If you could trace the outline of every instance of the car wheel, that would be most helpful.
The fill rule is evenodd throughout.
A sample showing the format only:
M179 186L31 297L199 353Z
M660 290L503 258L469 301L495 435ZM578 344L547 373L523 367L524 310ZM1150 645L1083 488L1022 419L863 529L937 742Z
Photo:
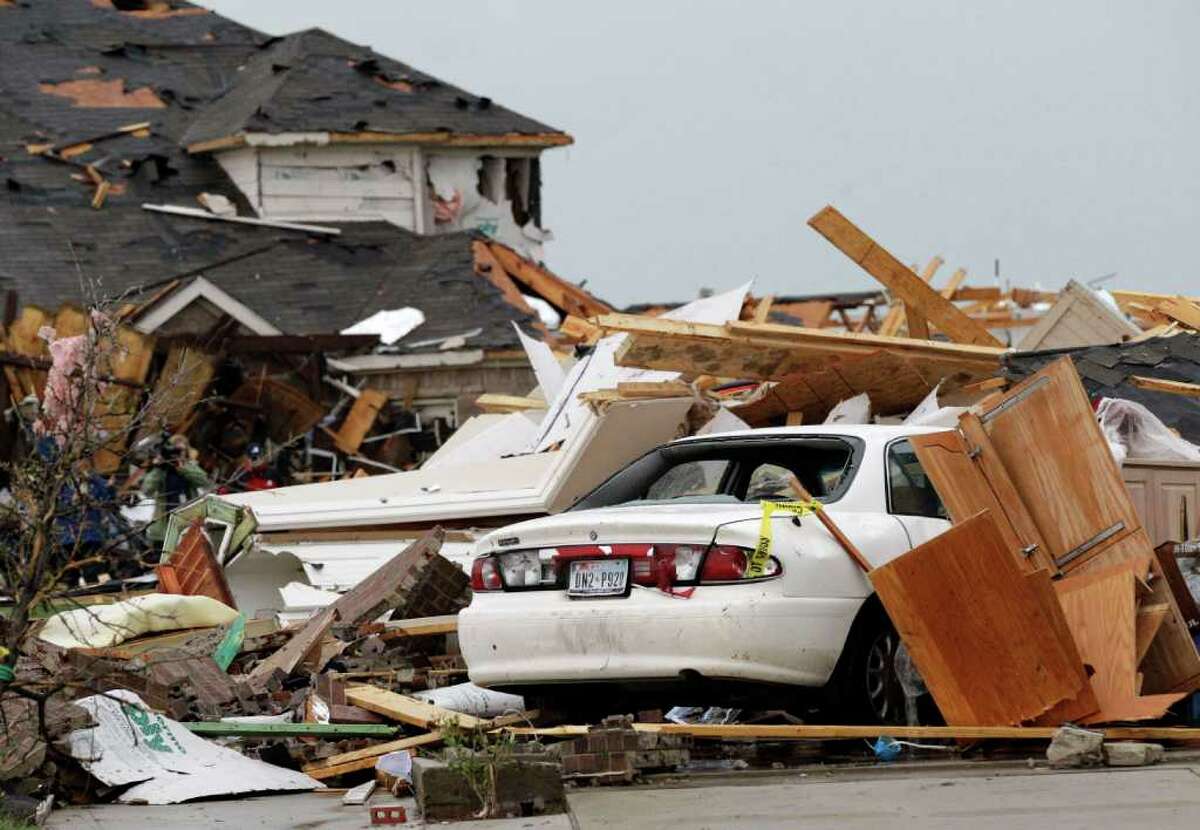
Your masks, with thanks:
M827 692L831 708L850 723L902 724L907 722L905 694L897 668L897 655L901 644L900 637L876 599L872 598L860 613L853 626Z

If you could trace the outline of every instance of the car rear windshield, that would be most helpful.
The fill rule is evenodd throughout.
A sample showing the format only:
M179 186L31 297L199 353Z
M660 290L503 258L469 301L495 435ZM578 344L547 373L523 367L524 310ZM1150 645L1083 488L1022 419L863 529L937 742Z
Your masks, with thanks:
M793 474L815 498L827 503L837 500L846 491L857 469L863 446L861 440L846 436L813 436L795 437L763 436L686 441L657 448L621 470L571 509L579 509L653 503L739 503L794 498L787 482Z

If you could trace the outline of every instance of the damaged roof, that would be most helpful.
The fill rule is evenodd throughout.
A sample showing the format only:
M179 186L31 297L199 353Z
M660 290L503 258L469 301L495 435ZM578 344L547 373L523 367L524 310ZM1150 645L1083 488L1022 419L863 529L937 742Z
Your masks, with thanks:
M1133 400L1151 409L1167 426L1177 430L1182 437L1194 443L1200 443L1200 409L1193 398L1138 387L1131 379L1136 376L1200 384L1200 334L1182 332L1174 335L1110 345L1008 353L1004 358L1004 374L1014 381L1022 380L1063 355L1070 355L1088 393L1092 398L1111 397Z
M0 5L0 186L0 288L17 290L21 304L54 308L63 303L137 294L140 289L200 274L284 332L294 334L334 333L378 311L406 306L420 307L427 321L408 338L418 342L480 330L466 341L465 348L517 348L511 321L536 327L536 316L510 302L492 282L476 275L472 244L478 237L468 232L422 237L382 222L342 223L337 237L160 214L142 210L142 203L194 206L200 192L228 197L243 217L255 215L243 195L209 155L190 155L181 144L186 132L246 78L241 69L287 47L300 74L285 73L274 102L296 101L310 71L343 45L364 61L371 52L318 31L276 40L181 0L63 0ZM498 107L459 109L453 102L462 92L404 67L455 115L440 126L456 129L551 129ZM359 80L388 95L404 96L343 63L348 73L330 87L353 102ZM99 178L108 183L99 210L93 208ZM385 75L404 65L379 59ZM434 118L432 104L420 111Z
M183 136L183 143L196 151L215 141L228 147L231 138L249 133L278 133L323 131L341 133L381 133L401 135L513 136L541 137L544 144L571 143L567 134L493 103L490 98L473 95L408 66L318 29L311 29L268 42L240 68L228 90L199 114Z

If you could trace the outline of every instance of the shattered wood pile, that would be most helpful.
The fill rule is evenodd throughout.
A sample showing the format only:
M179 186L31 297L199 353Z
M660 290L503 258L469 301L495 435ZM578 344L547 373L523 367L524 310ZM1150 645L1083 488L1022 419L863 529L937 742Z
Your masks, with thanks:
M997 394L960 418L958 430L911 438L923 466L941 494L955 526L952 530L873 571L870 577L948 723L959 725L1098 723L1156 718L1200 685L1200 660L1168 578L1154 553L1070 361L1059 360L1004 394Z

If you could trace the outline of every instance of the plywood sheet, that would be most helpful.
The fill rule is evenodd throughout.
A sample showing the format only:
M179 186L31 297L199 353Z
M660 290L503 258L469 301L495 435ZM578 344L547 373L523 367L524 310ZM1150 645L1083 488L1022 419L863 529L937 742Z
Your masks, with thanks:
M1049 601L1045 590L1032 587L1006 546L994 519L986 511L953 526L949 531L872 571L869 577L949 725L1014 725L1036 718L1063 701L1079 698L1087 681L1073 641L1057 635L1066 624L1052 619L1061 610Z
M1077 566L1141 525L1117 466L1102 435L1084 389L1069 358L1061 358L1009 391L978 417L998 457L1032 517L1054 562L1066 571ZM1109 535L1106 541L1096 542L1104 533Z

